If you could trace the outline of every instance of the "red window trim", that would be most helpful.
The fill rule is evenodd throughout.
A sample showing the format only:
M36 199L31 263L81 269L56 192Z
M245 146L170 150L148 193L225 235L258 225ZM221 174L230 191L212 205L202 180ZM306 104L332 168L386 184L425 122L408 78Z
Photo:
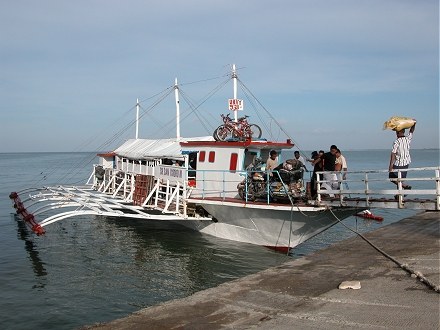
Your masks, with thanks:
M206 155L205 151L200 151L199 156L199 162L203 162L205 161L205 157Z
M215 151L210 151L209 153L208 160L210 163L214 163L215 161Z
M229 169L231 172L235 172L237 170L238 158L238 153L231 153L230 158L230 164Z

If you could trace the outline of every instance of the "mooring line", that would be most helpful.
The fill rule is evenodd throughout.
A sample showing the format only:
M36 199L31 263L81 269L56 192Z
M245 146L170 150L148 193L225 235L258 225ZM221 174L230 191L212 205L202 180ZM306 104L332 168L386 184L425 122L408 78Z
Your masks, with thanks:
M376 246L360 233L354 230L341 221L334 213L330 208L332 214L338 222L339 222L345 227L357 235L365 241L377 251L387 258L391 260L401 268L407 272L419 279L423 283L431 289L440 294L440 285L437 285L423 275L421 272L411 269L408 264L401 263L395 258L385 252Z

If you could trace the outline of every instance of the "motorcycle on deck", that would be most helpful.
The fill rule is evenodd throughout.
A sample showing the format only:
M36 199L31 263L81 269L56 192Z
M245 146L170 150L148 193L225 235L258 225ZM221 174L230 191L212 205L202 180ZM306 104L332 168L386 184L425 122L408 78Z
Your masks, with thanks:
M306 194L303 178L303 174L304 170L300 161L292 160L288 160L280 165L268 176L264 171L264 164L260 158L255 158L257 159L246 168L246 178L241 182L237 186L239 196L244 200L253 201L257 199L267 199L269 194L270 201L281 202L288 202L304 198Z
M292 202L306 197L306 191L303 178L304 169L301 162L294 159L290 159L285 162L274 169L273 179L270 183L269 191L271 199L276 202Z
M254 201L258 198L267 198L268 188L268 181L264 172L264 166L265 164L259 156L257 159L246 168L246 177L243 181L239 183L237 187L239 196L244 200Z
M273 179L270 184L269 190L270 190L272 200L275 202L293 202L306 198L306 191L303 178L304 174L304 168L302 163L295 159L289 159L277 166L274 170L273 175Z

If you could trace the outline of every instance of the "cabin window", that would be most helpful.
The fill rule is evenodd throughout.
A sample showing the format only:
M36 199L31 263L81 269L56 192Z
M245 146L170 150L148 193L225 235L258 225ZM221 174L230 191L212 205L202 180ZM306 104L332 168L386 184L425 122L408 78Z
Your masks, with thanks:
M205 156L206 152L204 151L200 151L199 156L199 162L204 162L205 160Z
M208 160L210 163L214 163L215 161L215 151L211 151L209 152L209 156Z
M238 154L236 153L232 153L230 156L230 166L229 170L233 172L235 172L237 168L237 166Z

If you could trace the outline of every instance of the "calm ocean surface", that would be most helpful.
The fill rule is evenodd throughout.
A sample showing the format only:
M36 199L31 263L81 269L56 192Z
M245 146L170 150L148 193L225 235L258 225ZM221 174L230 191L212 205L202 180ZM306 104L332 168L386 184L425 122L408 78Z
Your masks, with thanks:
M22 222L15 219L8 193L28 187L36 187L58 183L84 183L90 174L91 164L95 163L94 154L80 153L9 153L0 155L0 292L0 324L2 329L73 329L99 322L105 322L125 316L137 310L169 300L184 297L196 292L267 268L325 247L340 240L354 235L341 225L337 225L296 248L290 257L261 247L218 239L176 227L165 228L142 220L108 219L97 217L74 218L46 226L46 235L39 237L29 233ZM387 170L390 150L344 152L350 170L373 169ZM375 210L375 214L384 216L383 223L360 220L352 217L343 222L363 232L384 226L416 213L408 210ZM439 166L439 150L412 150L413 167Z

